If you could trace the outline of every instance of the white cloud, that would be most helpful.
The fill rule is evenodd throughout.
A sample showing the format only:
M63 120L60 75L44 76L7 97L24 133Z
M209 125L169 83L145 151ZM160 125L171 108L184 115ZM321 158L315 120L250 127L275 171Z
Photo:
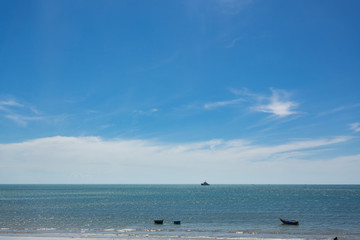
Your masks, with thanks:
M204 108L207 109L211 109L219 107L222 107L230 105L239 104L237 103L245 101L242 99L235 99L233 100L225 101L221 101L217 102L209 103L204 104Z
M350 125L350 129L354 131L355 132L360 132L360 122L356 122L351 124Z
M262 94L252 93L247 89L243 89L239 90L235 89L229 89L232 93L238 96L242 96L244 98L229 101L221 102L206 104L205 108L209 109L214 107L223 106L230 104L236 103L240 101L248 102L250 106L249 108L254 111L258 112L269 113L276 117L283 118L281 117L286 117L292 115L300 113L294 110L300 105L296 102L290 100L291 95L289 91L277 89L271 89L272 95L268 96Z
M314 180L319 177L319 173L323 173L323 181L329 183L350 181L359 182L360 178L352 169L360 169L360 155L341 157L334 159L312 159L312 151L348 141L351 137L339 137L328 139L307 140L290 142L278 145L259 145L240 139L229 141L218 139L201 142L178 144L167 144L146 140L126 140L120 139L106 140L96 137L52 137L11 144L0 144L0 183L196 183L205 179L211 180L218 183L282 183L284 177L287 183L319 183ZM334 176L339 170L347 173ZM341 167L336 169L333 165Z
M23 107L24 105L17 102L13 100L6 100L4 101L0 101L0 106L12 106L19 107Z
M293 110L298 107L299 103L292 101L289 100L289 94L288 92L284 90L280 90L272 89L272 95L269 97L264 97L260 99L265 99L262 101L267 103L260 103L252 108L256 111L268 113L278 117L285 117L291 115L299 113Z
M153 109L145 110L135 110L133 113L141 115L150 115L160 111L160 110L156 108L151 108Z

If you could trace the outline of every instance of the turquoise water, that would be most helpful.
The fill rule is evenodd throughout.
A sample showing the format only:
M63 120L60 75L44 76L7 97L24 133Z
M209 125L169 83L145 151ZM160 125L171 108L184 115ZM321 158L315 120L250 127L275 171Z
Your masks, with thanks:
M127 239L133 238L182 239L259 239L263 238L282 239L331 239L337 235L340 239L360 239L360 185L220 185L202 186L198 185L0 185L0 236L56 236L97 238L101 237ZM300 220L300 226L290 226L281 224L278 217ZM164 219L164 225L153 225L153 219ZM181 220L181 225L174 225L173 220Z

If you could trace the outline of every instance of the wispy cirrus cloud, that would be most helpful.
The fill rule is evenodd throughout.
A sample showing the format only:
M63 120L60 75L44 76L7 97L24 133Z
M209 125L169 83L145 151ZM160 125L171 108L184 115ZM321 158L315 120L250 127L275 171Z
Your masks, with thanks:
M243 99L239 98L240 99L236 99L225 101L221 101L208 103L204 104L204 108L207 109L211 109L219 107L223 107L231 105L237 104L244 101Z
M250 109L254 111L259 112L268 113L275 117L283 118L292 115L300 113L295 110L299 107L299 103L290 99L292 95L289 91L281 89L277 89L271 88L271 95L260 94L251 92L245 88L240 90L234 89L230 89L234 94L243 96L247 97L247 99L251 104Z
M10 99L6 100L0 101L0 110L3 111L11 111L9 110L13 107L24 107L24 105L20 103L19 103L12 99Z
M360 132L360 122L354 122L356 123L352 123L349 125L351 130L357 133L358 132Z
M300 103L290 100L291 94L289 91L277 89L271 89L271 95L267 95L255 93L250 92L249 90L244 88L239 90L237 89L230 89L231 92L236 95L242 97L231 100L214 102L210 103L206 103L204 106L205 109L212 109L214 108L237 104L241 102L247 103L249 107L252 111L266 113L270 114L275 117L281 118L300 113L296 110Z
M33 106L28 105L20 102L13 99L6 99L1 101L0 102L0 113L3 117L12 121L19 125L24 127L27 126L28 122L31 121L35 121L42 120L45 118L42 116L40 116L40 111L39 111Z
M148 115L153 114L160 111L160 110L156 108L151 108L153 109L145 110L135 110L134 113L141 115Z
M227 48L233 48L236 44L238 42L242 40L244 38L240 37L238 38L236 38L231 41L231 43L224 47Z
M36 116L26 116L14 114L10 114L12 115L5 115L6 118L11 120L18 124L19 125L24 127L27 126L29 121L33 121L44 120L44 117Z
M321 116L324 116L337 113L339 112L351 110L357 108L359 108L360 107L360 103L355 103L357 104L346 105L338 107L332 109L327 111L321 112L317 115Z
M243 41L245 42L252 41L264 40L272 37L272 36L267 34L263 34L261 35L250 36L246 35L237 37L232 36L231 40L229 42L224 48L230 49L236 46Z

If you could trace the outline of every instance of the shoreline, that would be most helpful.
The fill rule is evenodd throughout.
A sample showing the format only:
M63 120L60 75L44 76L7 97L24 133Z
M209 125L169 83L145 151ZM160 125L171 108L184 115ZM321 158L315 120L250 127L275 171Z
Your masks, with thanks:
M56 240L118 240L173 240L177 239L184 240L190 239L191 240L202 240L206 239L221 240L275 240L306 240L310 239L315 240L333 240L335 236L309 236L305 237L295 236L290 237L278 236L240 236L235 238L233 237L229 238L225 237L209 236L153 236L150 235L146 236L109 236L97 236L91 235L75 236L61 236L61 234L54 236L43 235L39 234L29 235L23 235L19 236L16 234L12 235L0 235L0 240ZM356 236L337 236L339 240L352 240L359 239Z

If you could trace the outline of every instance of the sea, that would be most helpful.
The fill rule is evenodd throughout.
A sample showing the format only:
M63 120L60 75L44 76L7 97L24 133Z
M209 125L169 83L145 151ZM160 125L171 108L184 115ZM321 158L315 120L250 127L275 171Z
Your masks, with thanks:
M278 239L335 239L360 239L360 185L217 185L203 186L196 184L192 185L0 185L0 240L37 239L133 239L144 240L167 239L172 240L193 239L233 240ZM299 220L299 225L283 225L278 218ZM154 220L163 219L163 225L154 224ZM181 221L180 225L174 224L174 221Z

